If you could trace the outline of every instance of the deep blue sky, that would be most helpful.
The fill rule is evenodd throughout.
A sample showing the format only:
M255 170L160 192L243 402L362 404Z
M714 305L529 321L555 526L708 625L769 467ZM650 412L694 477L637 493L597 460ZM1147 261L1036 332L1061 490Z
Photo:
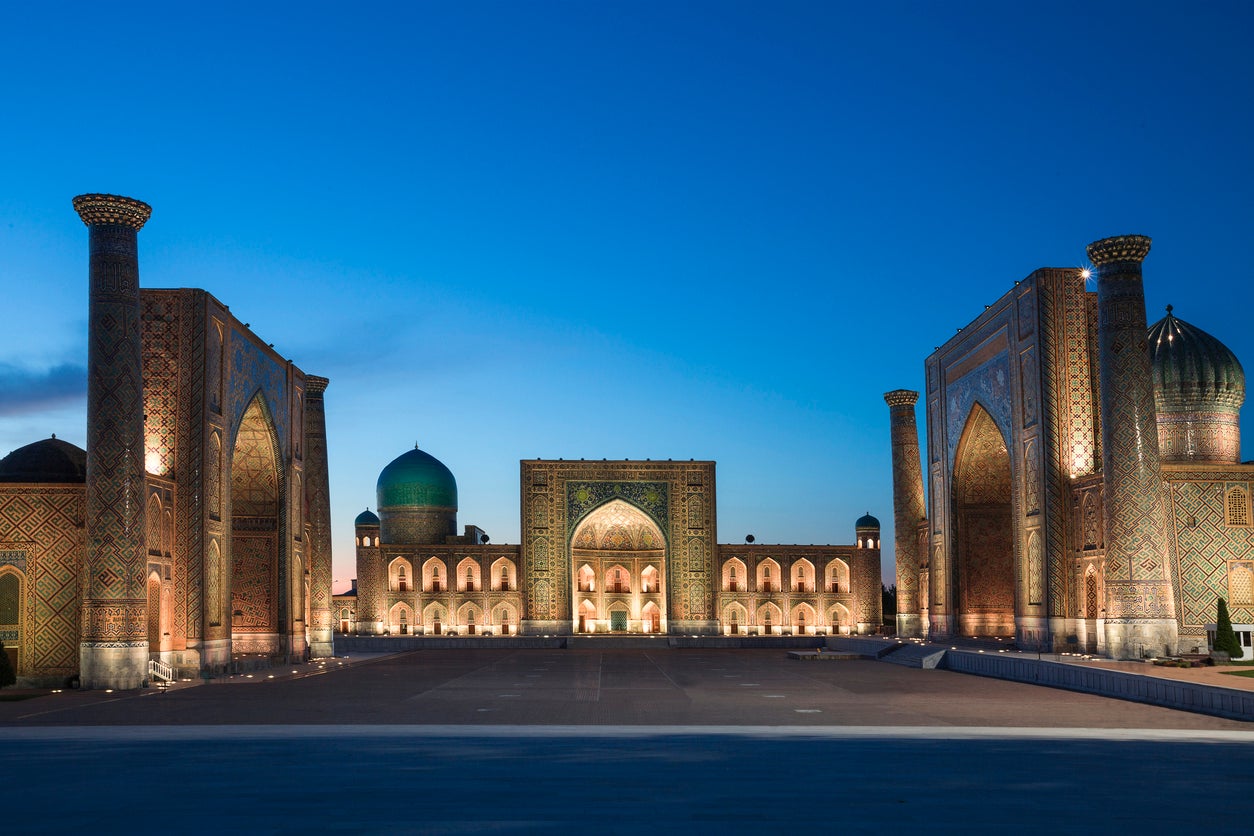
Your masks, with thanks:
M69 205L72 195L99 190L139 197L155 207L139 241L144 285L205 287L306 372L327 375L337 580L353 577L352 517L373 502L378 470L416 442L451 467L460 484L461 523L478 523L498 542L518 542L518 459L537 457L717 459L721 542L851 543L853 519L869 509L885 523L885 575L891 576L892 508L885 390L922 387L922 359L1035 267L1083 265L1085 243L1119 233L1154 237L1145 277L1151 322L1167 304L1254 364L1249 251L1254 180L1254 4L1151 4L592 2L338 4L63 4L48 12L23 3L0 10L0 274L7 312L0 340L0 453L53 433L83 444L87 234ZM1244 458L1254 458L1254 409L1246 408Z

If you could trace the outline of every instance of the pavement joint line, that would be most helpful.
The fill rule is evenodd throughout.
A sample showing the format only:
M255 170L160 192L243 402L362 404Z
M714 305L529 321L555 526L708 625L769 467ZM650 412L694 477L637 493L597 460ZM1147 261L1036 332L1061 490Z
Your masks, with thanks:
M1091 728L884 726L729 726L725 725L629 726L619 725L436 725L394 724L370 726L333 724L323 725L184 725L5 727L0 749L7 743L74 740L88 742L245 739L388 738L565 738L730 737L844 740L848 739L1018 740L1094 740L1140 742L1215 743L1254 743L1254 731L1218 730Z
M517 650L501 659L491 661L467 671L461 675L445 681L410 696L405 701L414 701L434 691L440 690L480 672L486 668L492 667L515 656ZM414 650L407 653L420 653L421 651ZM522 682L513 687L523 687Z
M645 659L649 661L676 690L682 691L683 689L662 667L647 651L643 654Z

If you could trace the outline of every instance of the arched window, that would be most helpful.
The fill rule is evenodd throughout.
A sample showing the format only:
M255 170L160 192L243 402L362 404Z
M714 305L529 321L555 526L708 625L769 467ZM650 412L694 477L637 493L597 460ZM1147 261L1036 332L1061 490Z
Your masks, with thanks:
M474 583L475 575L473 567L467 566L465 573L465 591L474 591L475 587Z
M398 569L398 591L403 592L407 592L407 580L405 566L400 566Z
M1246 490L1239 486L1234 486L1227 491L1225 498L1226 524L1230 526L1238 526L1243 527L1250 526L1249 496Z

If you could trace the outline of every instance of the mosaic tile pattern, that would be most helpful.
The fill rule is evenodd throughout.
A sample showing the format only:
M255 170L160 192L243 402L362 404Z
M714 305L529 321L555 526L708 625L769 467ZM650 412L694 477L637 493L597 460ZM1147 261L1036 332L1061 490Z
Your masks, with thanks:
M34 677L64 677L78 671L81 607L82 562L86 544L81 524L85 510L85 489L81 486L53 487L10 486L0 489L0 527L5 539L0 542L0 564L22 574L25 595L20 605L23 640L18 651L18 675Z
M898 613L915 614L921 611L919 595L919 574L922 555L926 555L926 548L920 553L918 540L909 535L926 516L919 445L915 411L918 393L910 390L895 390L883 395L890 410L890 431L893 473L894 517L895 531L900 533L894 538Z
M1198 630L1215 620L1217 599L1231 596L1229 572L1231 564L1254 559L1254 526L1227 526L1224 503L1226 492L1231 484L1224 476L1248 477L1254 468L1247 466L1230 473L1199 472L1195 473L1168 471L1168 493L1174 525L1175 552L1179 563L1181 619L1182 627ZM1235 623L1254 623L1254 603L1238 604L1230 600L1230 615Z
M627 502L656 523L666 542L665 589L667 621L684 629L702 629L716 620L712 586L714 546L710 534L715 530L713 485L714 465L710 462L594 462L549 460L522 462L522 519L531 523L524 531L521 569L526 597L523 618L529 622L570 623L574 616L571 592L573 573L570 554L571 538L584 515L614 498Z
M1167 619L1175 617L1165 538L1166 520L1157 444L1156 414L1148 348L1141 261L1149 251L1150 241L1143 236L1124 236L1090 244L1088 254L1097 268L1100 324L1098 338L1099 360L1103 385L1101 391L1105 529L1107 560L1108 621L1116 619Z
M315 645L314 653L330 653L329 649L316 645L332 642L332 621L331 614L332 556L331 520L324 395L329 382L326 377L308 376L306 380L305 415L305 492L309 527L310 607L311 640Z
M88 396L86 529L88 533L86 583L82 633L83 642L104 646L146 645L145 531L143 517L145 504L143 403L137 232L147 218L137 201L95 195L76 198L75 207L89 228Z

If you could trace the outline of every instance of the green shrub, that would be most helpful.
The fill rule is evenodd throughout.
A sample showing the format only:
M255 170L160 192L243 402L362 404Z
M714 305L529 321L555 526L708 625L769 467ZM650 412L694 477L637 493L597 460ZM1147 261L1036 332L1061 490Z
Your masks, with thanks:
M1213 650L1226 652L1232 660L1239 659L1243 654L1243 650L1232 627L1225 599L1219 597L1218 604L1216 631Z

